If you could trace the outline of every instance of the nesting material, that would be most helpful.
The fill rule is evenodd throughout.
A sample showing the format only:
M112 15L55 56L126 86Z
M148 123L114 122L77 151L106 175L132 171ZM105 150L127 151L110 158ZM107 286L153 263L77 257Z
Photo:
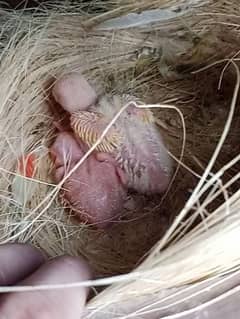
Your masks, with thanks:
M77 7L54 10L43 14L1 12L5 29L1 44L2 48L1 73L0 119L1 135L0 143L1 165L0 193L1 197L0 234L1 243L12 241L31 242L44 250L51 256L67 253L86 256L98 277L120 274L136 269L94 298L88 306L87 317L97 316L111 317L119 312L119 317L140 312L140 308L129 307L129 313L122 314L121 310L126 299L132 306L140 296L146 301L145 306L154 305L152 294L158 295L163 289L186 285L239 267L240 256L234 245L239 239L239 110L237 98L239 87L238 52L239 48L238 20L240 13L238 1L194 1L195 5L191 7L192 1L180 1L176 11L176 1L159 1L138 2L138 9L175 8L175 12L181 12L181 19L175 16L164 22L158 21L141 27L113 30L108 26L108 31L101 23L124 13L137 11L136 5L129 1L112 3L110 8L103 1L98 2L102 10L107 9L103 14L90 13L83 15ZM65 74L80 70L99 94L133 94L148 104L170 104L178 108L154 108L153 112L160 131L175 162L176 173L168 191L161 196L144 196L133 193L123 212L124 218L108 232L96 231L85 225L80 225L67 215L58 198L59 188L51 183L51 168L46 157L46 150L54 138L53 118L49 108L50 91L54 82ZM17 167L17 159L31 152L37 152L42 159L39 163L40 177L35 181L37 189L30 201L17 202L13 194L12 183ZM106 278L104 284L115 283L117 278ZM183 125L179 112L183 115L184 121ZM193 9L184 11L186 7Z

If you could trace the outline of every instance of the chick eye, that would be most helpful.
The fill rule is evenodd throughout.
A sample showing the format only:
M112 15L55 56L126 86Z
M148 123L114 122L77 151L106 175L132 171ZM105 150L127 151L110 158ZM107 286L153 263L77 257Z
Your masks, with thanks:
M55 162L57 157L57 156L51 149L49 152L49 155L52 161Z
M136 115L137 111L137 109L135 105L134 104L130 104L126 110L127 115L130 116Z

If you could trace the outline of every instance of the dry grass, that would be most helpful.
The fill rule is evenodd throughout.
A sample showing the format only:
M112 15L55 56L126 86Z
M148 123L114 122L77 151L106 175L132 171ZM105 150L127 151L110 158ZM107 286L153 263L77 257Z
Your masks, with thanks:
M220 274L234 267L238 269L240 256L234 245L239 239L239 107L237 99L239 87L239 23L240 11L238 1L205 1L197 2L193 12L181 10L181 17L141 28L120 30L104 30L104 24L93 26L124 12L135 12L142 8L167 8L178 3L179 7L189 1L140 1L136 8L136 1L125 1L97 2L101 14L93 13L81 4L77 7L53 5L50 12L44 6L38 12L18 11L0 11L2 24L0 72L3 80L0 84L0 150L1 158L0 201L1 205L0 224L0 242L18 241L31 242L43 249L51 256L67 253L86 256L99 278L127 273L135 267L135 271L121 277L109 277L93 283L97 285L114 284L96 297L89 304L87 317L112 316L111 312L120 317L135 316L133 304L139 306L138 313L144 312L135 299L141 300L145 307L155 308L153 293L157 295L165 288L180 286ZM99 92L133 93L149 104L172 104L183 115L186 131L186 140L184 141L182 120L174 108L153 108L160 129L165 138L169 149L180 168L169 191L162 198L133 195L133 204L124 211L125 218L106 234L78 224L69 217L59 203L57 195L60 186L52 185L46 153L47 148L53 137L52 119L47 103L49 92L48 88L61 74L80 69ZM41 157L39 181L31 181L36 186L35 197L23 207L14 201L11 190L17 159L22 153L36 150Z

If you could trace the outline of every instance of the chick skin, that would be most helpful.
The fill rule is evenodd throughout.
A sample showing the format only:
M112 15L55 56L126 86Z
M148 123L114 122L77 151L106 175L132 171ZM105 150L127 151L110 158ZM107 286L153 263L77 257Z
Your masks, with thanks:
M97 99L97 95L95 91L82 74L77 72L72 72L62 76L61 78L57 80L52 89L52 94L56 102L62 106L67 112L71 113L75 111L87 109L91 105L96 103Z
M107 228L112 222L117 221L121 214L127 195L125 187L126 179L124 172L116 165L115 161L110 155L102 153L92 153L66 180L62 188L62 194L64 199L76 215L82 222L86 222L90 224L95 224L98 228ZM56 183L59 183L77 163L83 156L86 151L86 146L80 141L77 142L73 135L67 132L60 132L50 149L50 155L54 164L54 179Z
M172 168L172 162L164 145L163 140L154 122L154 118L152 113L149 109L137 108L133 102L120 116L97 148L97 151L107 153L113 156L121 169L125 172L128 182L128 187L144 194L162 193L168 186L170 181ZM97 141L108 124L120 109L130 101L135 101L139 103L136 99L127 95L120 96L115 95L111 96L103 96L96 105L91 106L87 110L79 110L71 114L71 126L76 136L83 141L90 147Z

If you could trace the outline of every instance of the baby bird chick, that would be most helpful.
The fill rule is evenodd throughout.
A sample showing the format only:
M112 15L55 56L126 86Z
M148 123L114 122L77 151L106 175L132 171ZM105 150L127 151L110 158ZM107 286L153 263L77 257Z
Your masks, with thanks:
M62 190L63 199L81 221L96 225L100 228L105 228L109 226L111 222L116 221L121 214L126 197L126 191L124 186L125 180L125 176L121 169L114 163L114 159L109 154L96 153L92 153L71 175L64 183ZM77 142L73 135L67 132L61 132L57 137L50 149L50 154L55 166L54 175L55 182L59 183L64 178L83 156L86 151L86 146L81 141Z
M121 169L125 172L128 182L128 187L145 194L162 193L167 187L170 181L172 165L171 160L165 147L161 136L155 124L152 112L149 109L137 108L133 102L120 116L97 147L97 151L111 154L115 159ZM135 101L137 100L127 95L121 96L116 95L112 96L103 96L96 105L91 106L86 110L79 110L71 114L71 126L76 135L90 147L97 141L106 127L119 110L130 101Z
M127 186L141 193L160 193L164 191L169 184L172 168L171 160L165 147L161 136L154 122L152 112L148 109L140 109L131 104L120 116L116 122L110 129L96 149L98 151L110 155L115 159L117 164L125 174L125 178L128 182ZM71 116L71 126L77 138L85 143L90 147L97 141L106 127L119 110L128 102L133 101L140 104L135 97L127 95L120 96L116 95L108 96L104 96L97 100L97 96L94 90L82 75L77 73L71 73L58 80L53 89L53 94L56 100Z

